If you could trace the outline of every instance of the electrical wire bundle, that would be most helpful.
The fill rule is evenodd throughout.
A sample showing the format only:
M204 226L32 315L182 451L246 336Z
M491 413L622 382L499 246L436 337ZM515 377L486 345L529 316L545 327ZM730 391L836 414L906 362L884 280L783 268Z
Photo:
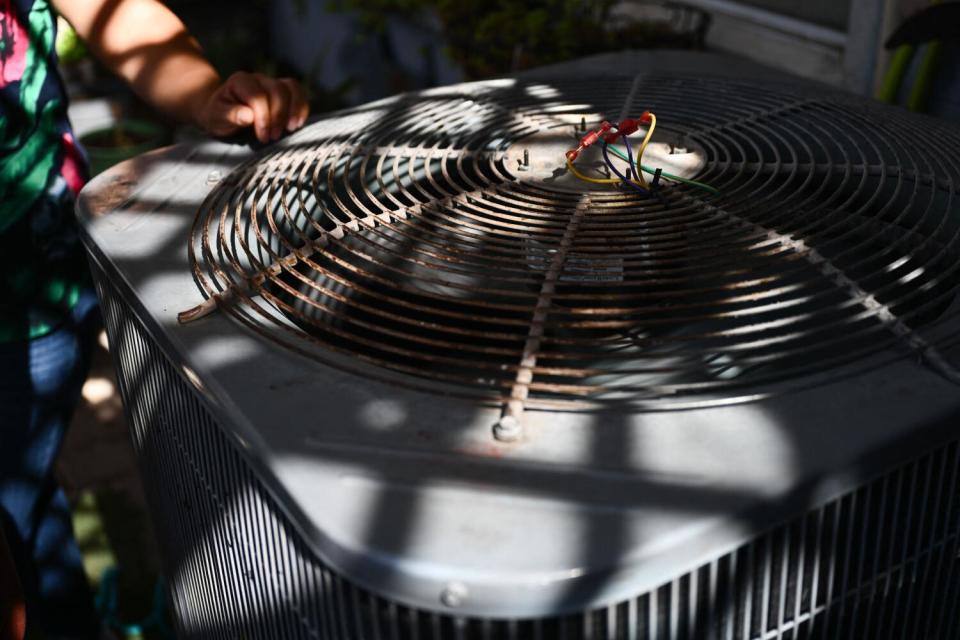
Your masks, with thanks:
M599 129L588 133L582 137L577 148L566 151L567 167L571 174L583 181L594 184L626 185L645 196L649 196L656 191L662 178L690 185L707 191L715 195L719 194L718 190L706 184L664 172L659 168L653 168L642 164L642 158L656 127L656 115L646 110L638 119L628 118L616 125L604 120ZM602 153L606 165L615 178L595 178L585 175L576 168L574 163L581 152L599 141L602 145ZM634 158L628 137L639 129L641 125L647 125L647 130ZM610 159L611 152L629 164L626 175L619 170ZM626 152L613 145L621 138ZM652 174L653 178L649 183L644 177L644 173Z

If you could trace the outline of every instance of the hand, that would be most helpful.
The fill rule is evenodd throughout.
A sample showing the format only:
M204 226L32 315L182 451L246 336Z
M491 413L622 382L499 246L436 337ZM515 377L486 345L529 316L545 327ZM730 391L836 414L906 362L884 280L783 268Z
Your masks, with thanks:
M286 131L293 131L303 126L309 113L309 108L302 86L297 81L287 78L277 79L258 73L254 74L239 72L232 75L213 92L201 107L196 119L204 130L214 136L227 136L252 125L258 141L265 143L277 139Z

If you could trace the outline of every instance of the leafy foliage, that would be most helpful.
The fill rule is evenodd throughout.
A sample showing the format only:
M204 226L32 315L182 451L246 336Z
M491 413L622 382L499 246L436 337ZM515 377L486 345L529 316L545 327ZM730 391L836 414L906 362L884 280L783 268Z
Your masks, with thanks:
M625 48L669 44L673 33L662 25L637 23L611 24L612 0L532 0L524 2L513 0L329 0L328 5L335 10L356 12L363 26L371 33L381 32L390 16L400 15L424 20L434 15L441 24L451 57L471 77L482 78L595 53Z

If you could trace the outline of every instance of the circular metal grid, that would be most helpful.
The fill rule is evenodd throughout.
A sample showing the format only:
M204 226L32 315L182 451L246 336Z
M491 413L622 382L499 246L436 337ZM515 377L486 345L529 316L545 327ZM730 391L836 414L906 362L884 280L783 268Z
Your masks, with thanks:
M932 352L921 330L950 306L958 283L960 139L954 129L840 95L767 88L708 79L645 77L556 82L506 81L451 87L379 103L316 124L237 169L210 194L198 213L190 251L199 284L220 308L271 339L320 359L420 388L534 405L608 401L655 408L730 401L796 385L882 350ZM562 154L556 158L557 172L525 170L517 152L528 141L556 137L559 147L573 147L579 124L646 110L657 112L660 122L654 141L698 151L697 178L721 190L721 195L669 183L655 199L615 188L586 188L564 178Z

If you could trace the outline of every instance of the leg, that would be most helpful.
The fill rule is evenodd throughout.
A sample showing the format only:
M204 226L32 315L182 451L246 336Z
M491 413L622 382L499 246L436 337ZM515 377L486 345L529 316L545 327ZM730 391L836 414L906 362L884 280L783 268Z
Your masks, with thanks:
M53 465L88 370L97 324L96 308L92 294L87 294L76 307L73 318L55 332L32 341L0 346L0 507L4 513L11 545L20 551L22 576L28 599L28 625L41 627L48 635L75 638L95 638L98 626L90 592L84 575L65 497L53 477Z

